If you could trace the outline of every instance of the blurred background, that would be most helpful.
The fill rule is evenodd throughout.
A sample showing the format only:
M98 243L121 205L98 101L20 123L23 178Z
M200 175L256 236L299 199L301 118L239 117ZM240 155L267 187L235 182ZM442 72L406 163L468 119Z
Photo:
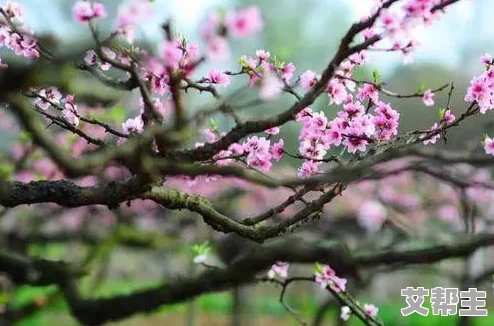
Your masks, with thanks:
M81 260L89 251L95 269L82 284L85 294L95 296L123 293L181 275L199 273L204 267L192 264L191 246L207 240L212 244L211 264L228 263L241 253L256 246L252 243L214 233L193 214L171 212L141 203L134 210L110 212L97 208L53 213L53 207L40 210L32 207L10 210L0 219L1 245L42 257ZM160 25L170 17L176 31L190 40L201 41L197 30L209 12L255 5L261 8L265 24L264 32L252 37L232 42L232 59L225 63L206 64L194 75L200 78L211 68L238 71L237 57L244 54L254 56L256 49L264 49L297 66L296 76L308 69L320 72L332 57L341 37L352 23L368 12L374 0L157 0L152 3L155 15L137 29L137 44L155 50L163 37ZM456 234L463 232L462 209L456 190L428 179L406 176L371 184L356 185L330 207L321 220L301 230L299 236L310 239L343 240L353 249L386 247L401 241L418 246L434 239L454 239ZM379 69L388 89L398 93L414 93L420 86L435 88L454 81L452 111L458 115L465 109L463 98L470 79L484 69L478 59L483 53L494 52L494 29L491 21L494 2L490 0L464 0L451 8L441 20L419 31L420 47L414 54L414 64L405 65L400 54L380 52L371 53L372 61L356 74L357 79L371 79L373 69ZM207 295L187 303L164 307L155 314L137 317L112 325L127 326L178 325L196 326L205 325L298 325L279 302L279 289L266 283L221 293ZM465 322L454 316L402 317L399 310L406 305L399 291L406 286L440 286L463 287L465 274L480 272L492 262L492 252L487 250L469 259L389 273L383 276L378 272L368 281L351 289L359 299L376 304L386 325L494 325L494 315ZM23 0L27 25L45 40L58 39L57 47L61 52L74 53L92 46L89 30L73 20L71 10L73 2L66 0ZM215 204L223 210L242 216L256 214L287 197L287 193L240 185L219 184L212 188L209 184L193 190L216 198ZM55 295L55 288L10 287L6 284L1 299L17 307L38 300L43 308L19 321L18 325L77 325L67 312L65 303ZM340 325L339 306L314 286L294 285L287 294L287 301L309 325ZM388 98L401 115L400 131L428 128L437 119L439 107L446 105L447 90L436 96L436 106L427 109L418 98L399 102ZM478 147L482 133L479 128L489 133L492 127L487 115L471 119L449 134L447 146L451 148ZM362 203L379 203L388 213L377 231L362 223ZM131 94L123 94L111 110L117 126L128 117L133 117L138 110ZM260 105L241 113L246 116L271 115L287 107L294 99L284 95L279 102ZM296 153L299 125L290 124L282 128L287 150ZM120 1L104 1L110 16L100 23L101 31L110 33ZM186 99L191 111L213 102L209 95L201 96L191 91ZM3 128L1 150L8 154L19 133ZM483 206L478 213L485 229L491 227L484 217L494 211L490 196L484 202L471 204ZM336 114L335 108L327 106L327 97L321 97L313 107L331 117ZM312 271L310 267L290 266L290 275L306 275ZM234 122L218 115L219 130L228 130ZM488 291L488 305L494 306L489 279L478 286ZM287 160L286 172L291 173L300 162ZM247 84L242 75L234 83L232 89ZM241 100L247 103L255 97L254 92ZM384 189L401 196L387 197ZM361 325L355 317L347 325Z

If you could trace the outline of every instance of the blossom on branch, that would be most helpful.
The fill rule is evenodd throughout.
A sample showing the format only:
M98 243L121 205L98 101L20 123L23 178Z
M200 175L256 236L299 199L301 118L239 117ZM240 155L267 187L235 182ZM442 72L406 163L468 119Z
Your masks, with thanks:
M107 15L106 10L103 4L99 2L92 3L88 1L80 0L75 3L72 8L73 15L75 20L82 23L86 23L95 18L105 18Z

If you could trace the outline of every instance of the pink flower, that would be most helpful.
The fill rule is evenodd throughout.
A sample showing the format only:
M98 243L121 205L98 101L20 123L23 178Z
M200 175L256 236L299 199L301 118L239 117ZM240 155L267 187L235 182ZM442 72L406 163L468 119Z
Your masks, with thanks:
M314 72L310 70L306 70L300 77L300 84L303 90L307 90L314 86L320 78L321 77Z
M378 94L376 87L372 84L367 83L362 86L364 87L359 88L357 92L357 97L360 101L364 101L367 98L371 99L375 104L379 101Z
M272 155L269 150L270 150L270 141L263 137L254 136L249 138L244 142L243 146L244 152L248 154L247 159L247 165L258 168L264 171L269 171L272 165L271 161Z
M337 124L332 122L330 122L331 128L326 130L325 133L326 138L329 144L337 146L341 145L343 138L341 130Z
M60 93L56 87L50 87L46 89L41 89L38 94L40 97L35 99L33 103L33 104L37 106L41 109L43 110L47 110L52 104L58 104L62 98L62 94Z
M212 69L208 74L207 78L209 82L213 84L217 84L224 87L228 86L230 82L229 77L228 75L220 71L219 71Z
M269 153L270 143L270 141L263 137L253 136L254 137L250 137L244 142L243 147L245 152L249 153L249 155L255 156L259 157L264 156Z
M358 151L363 152L365 152L368 144L368 142L364 135L363 131L357 128L353 127L348 129L347 132L348 135L346 136L344 142L343 140L343 145L347 146L347 151L350 153L354 153Z
M451 110L447 109L444 114L443 121L446 123L450 124L455 121L456 117L451 113Z
M329 283L329 286L337 293L344 292L346 291L346 287L347 279L338 277L339 276L334 276Z
M492 57L490 54L486 53L485 55L482 55L480 59L481 63L485 64L486 65L492 65L493 58Z
M70 124L75 127L77 127L79 123L79 119L76 114L72 109L63 109L61 112L61 117L65 120Z
M239 156L244 154L244 150L242 145L237 143L234 143L230 145L228 149L232 154L232 156Z
M315 135L311 135L309 139L306 139L301 142L299 147L299 151L302 156L309 159L320 160L323 158L326 153L327 146L319 140L319 138Z
M264 50L261 49L256 51L256 56L258 57L260 61L266 61L270 56L270 52L268 52Z
M392 109L390 105L382 102L377 102L375 111L379 114L373 117L372 121L376 129L375 137L380 140L390 140L393 135L397 135L398 131L398 123L400 115L396 110Z
M277 274L280 278L285 279L288 275L288 273L289 263L285 262L281 262L279 261L274 264L273 264L271 268L268 272L268 278L273 279Z
M206 128L204 131L205 136L208 143L212 143L218 140L218 136L216 132L209 128Z
M351 63L358 65L362 65L368 62L370 59L368 54L367 51L364 50L353 54L348 58Z
M343 103L347 98L348 94L344 84L339 80L334 78L328 83L326 91L328 94L330 99L329 103L330 105L334 103L334 104L339 105Z
M320 172L319 168L320 162L315 162L311 160L308 160L303 162L302 166L300 167L298 171L298 175L303 178L306 178L312 176L312 175Z
M423 143L424 145L435 144L438 138L439 139L440 137L440 133L433 135L438 128L438 124L436 123L434 123L429 132L424 136L421 138L428 138L423 141Z
M31 59L35 59L39 58L39 52L37 48L37 40L32 37L25 35L21 35L17 33L12 33L10 36L9 47L14 51L16 55L21 55Z
M254 6L251 6L228 14L225 21L228 31L235 37L243 37L248 36L259 31L263 28L263 22L259 8Z
M96 18L105 18L107 15L105 8L103 4L98 2L94 2L96 3L93 3L93 17Z
M98 2L92 3L88 1L84 1L80 0L75 3L72 9L73 15L76 21L83 23L87 22L94 18L103 18L107 16L105 8L103 4Z
M352 310L347 306L342 306L341 309L340 313L340 317L343 321L347 321L350 318Z
M477 102L481 113L483 114L494 107L494 68L490 67L490 68L479 76L475 77L471 80L470 85L464 98L465 101L470 103Z
M327 265L323 265L321 271L315 273L315 281L324 289L329 286L334 291L338 293L346 291L346 286L347 280L343 278L338 277L333 269Z
M484 149L486 153L494 156L494 139L489 137L486 137L484 141Z
M122 124L122 129L124 133L129 135L132 134L138 134L142 133L144 128L144 124L141 116L139 116L133 119L129 119L123 123Z
M370 28L366 28L362 33L363 38L364 36L364 40L367 40L373 37L377 34L375 30L376 29Z
M93 66L96 64L97 60L97 56L95 51L93 50L88 50L86 53L85 58L84 56L84 61L87 66Z
M261 157L263 158L257 157L253 157L249 156L247 159L247 164L252 167L258 168L263 171L268 172L271 168L272 164L270 160L270 156L268 157Z
M382 10L378 20L381 26L382 26L388 31L392 33L396 31L400 26L399 18L398 18L396 14L387 9L383 9L385 10Z
M311 124L312 127L319 130L323 131L326 129L327 125L327 119L324 114L324 112L317 112L312 115Z
M366 229L374 232L380 230L382 225L386 219L387 212L385 208L382 204L377 201L370 200L364 202L360 207L357 215L359 224Z
M269 101L277 99L281 93L283 89L283 84L276 75L269 73L262 78L261 83L261 87L259 93L259 98L265 101Z
M275 143L272 145L271 150L272 158L277 161L280 161L284 152L284 143L283 139L281 139L276 143Z
M11 32L9 28L5 26L1 26L3 27L0 27L0 46L6 46L11 47L10 42L11 36Z
M378 313L378 309L379 310L375 305L366 303L365 305L364 303L364 309L367 315L369 315L371 317L376 317Z
M4 9L8 16L12 18L16 18L17 20L22 21L23 19L24 13L24 9L22 5L20 3L11 1L7 1L7 3Z
M177 47L175 43L171 42L165 41L162 46L161 51L162 57L166 66L174 68L177 68L179 62L182 58L183 53L181 49Z
M294 71L296 70L296 66L292 63L291 62L287 64L282 68L281 67L282 78L285 82L289 82L293 76Z
M280 130L279 127L275 126L265 130L264 132L270 135L274 135L278 134Z
M434 98L435 94L429 89L423 93L423 95L422 99L424 104L429 107L434 105Z
M323 265L321 271L315 273L315 280L323 289L327 287L329 281L336 276L336 274L334 270L329 266L327 265Z

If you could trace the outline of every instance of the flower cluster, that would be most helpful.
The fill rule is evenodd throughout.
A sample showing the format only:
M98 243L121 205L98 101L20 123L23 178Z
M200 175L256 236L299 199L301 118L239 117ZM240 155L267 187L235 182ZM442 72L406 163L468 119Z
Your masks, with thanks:
M187 42L187 40L181 37L177 37L171 41L164 41L161 45L160 54L161 54L159 58L153 57L149 57L145 63L144 76L151 84L153 92L163 95L170 92L170 73L173 73L178 76L179 75L183 78L190 76L195 70L197 61L199 58L198 45L193 42Z
M143 132L144 128L144 124L142 118L142 116L137 116L136 118L132 118L127 120L123 123L122 124L122 129L124 133L129 135L134 134L139 134Z
M106 10L103 4L99 2L92 3L88 1L80 0L75 3L72 8L73 15L75 20L82 23L86 23L93 19L98 18L105 18L107 15Z
M71 126L77 127L79 123L79 119L77 111L77 106L74 101L74 95L69 94L64 98L57 88L53 87L49 87L40 89L34 92L36 98L33 102L33 105L44 111L48 110L50 107L54 107L61 111L60 114L61 118L68 122Z
M62 95L58 90L56 87L50 87L48 88L40 89L38 93L38 97L34 100L33 104L39 108L45 111L53 104L59 104L61 99L62 99Z
M316 265L315 278L316 283L318 283L323 289L329 287L337 293L344 292L346 291L346 286L347 280L343 278L336 276L336 272L328 265Z
M435 94L429 89L423 93L423 95L422 100L426 106L433 106L434 104L434 98Z
M22 5L20 3L12 1L7 1L6 5L3 8L4 12L7 14L10 19L16 20L20 22L22 22L24 17L24 9Z
M272 165L271 158L272 160L272 155L270 150L271 146L271 141L263 137L254 136L248 138L243 144L243 149L247 156L247 165L258 168L264 171L269 171Z
M375 108L376 115L366 113L366 108L358 101L353 102L351 101L343 105L343 111L338 112L337 117L330 121L325 117L324 112L315 113L310 108L306 108L297 115L297 121L301 121L303 124L299 137L300 141L299 152L302 156L312 162L304 164L300 171L300 175L306 177L318 171L316 163L321 161L331 146L338 146L343 145L349 153L354 153L358 151L365 152L368 144L375 139L381 141L386 141L391 139L393 135L397 135L399 113L388 104L381 102L377 102Z
M477 103L479 107L481 113L485 113L490 110L494 107L494 67L492 64L492 59L490 59L490 55L484 55L481 59L482 63L484 63L486 70L480 75L475 77L471 80L470 85L465 96L464 100L469 103Z
M61 112L61 117L74 127L77 127L79 123L79 119L77 111L77 106L74 101L74 96L69 94L65 97L63 110Z
M376 26L369 29L365 30L363 34L366 40L378 34L384 37L390 45L390 49L402 51L405 56L405 62L411 62L411 52L416 48L419 43L414 36L415 29L419 26L425 24L429 25L437 18L438 14L435 10L434 7L440 4L445 0L408 0L401 6L392 6L391 8L381 9ZM374 14L385 2L379 0L376 6L370 14Z
M24 10L20 3L8 1L6 5L1 8L12 22L16 21L22 24L14 29L10 23L5 24L0 27L0 47L5 46L11 50L17 55L26 57L30 59L37 59L40 55L36 39L31 34L25 26L22 25L24 14Z
M281 262L279 261L272 265L270 269L267 274L270 279L273 279L277 274L280 278L284 279L287 278L288 274L289 263L285 262Z
M256 51L256 59L245 55L240 58L240 62L242 69L249 77L249 83L251 87L258 85L260 88L259 97L266 101L276 99L281 93L285 84L288 84L292 78L296 68L294 64L290 62L288 63L282 62L274 57L272 59L270 52L261 49Z
M230 84L229 76L223 72L213 69L208 73L207 81L212 84L215 84L226 87Z

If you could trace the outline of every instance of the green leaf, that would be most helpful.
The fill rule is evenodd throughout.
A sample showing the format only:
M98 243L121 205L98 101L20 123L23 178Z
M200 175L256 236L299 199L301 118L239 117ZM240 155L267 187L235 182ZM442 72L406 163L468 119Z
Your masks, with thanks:
M441 120L444 119L445 114L446 110L445 108L440 108L439 111L439 117Z
M487 133L483 133L483 135L482 139L480 143L482 144L480 145L484 145L485 143L486 138L490 138L488 134Z
M0 166L0 178L8 178L12 175L14 171L14 167L13 165L3 164L1 165Z
M424 92L426 87L425 86L424 84L421 84L418 88L416 93L419 94L423 93Z
M239 63L243 68L247 68L248 66L247 61L247 57L244 55L242 55L239 59Z
M376 69L378 68L374 69L373 74L374 82L375 84L379 84L380 80L380 73L378 69Z
M216 120L212 118L211 117L209 121L209 125L211 129L211 130L216 131L218 130L218 124Z
M204 255L208 253L211 249L211 248L208 241L206 241L199 245L196 245L198 244L192 246L191 249L194 255L198 256L199 255Z
M313 271L314 269L314 273L322 273L323 271L323 265L321 265L321 264L317 262L314 264Z

